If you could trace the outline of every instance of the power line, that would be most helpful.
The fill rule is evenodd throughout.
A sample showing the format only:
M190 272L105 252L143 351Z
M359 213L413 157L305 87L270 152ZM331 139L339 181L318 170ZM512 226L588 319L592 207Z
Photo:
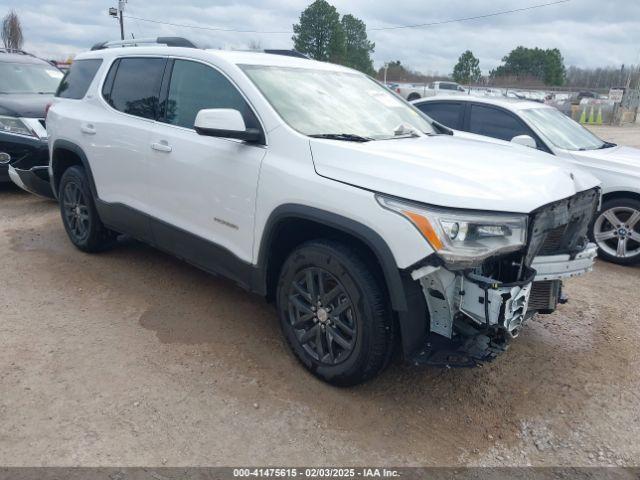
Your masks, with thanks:
M421 24L407 25L386 27L368 28L369 31L373 31L392 30L410 28L417 28L426 27L458 22L480 19L502 15L520 12L569 2L572 0L559 0L553 2L515 9L497 12L481 15L434 22Z
M273 34L291 34L293 31L270 31L248 30L241 30L218 27L200 26L196 25L180 24L170 22L148 19L126 15L125 17L141 21L159 24L181 27L191 28L204 30L217 31L239 33L250 33Z
M376 31L393 30L411 28L421 28L446 24L451 23L467 21L492 17L508 14L521 12L570 2L572 0L558 0L553 2L541 4L515 9L495 12L482 15L473 16L420 24L368 28L367 31ZM204 30L237 33L272 34L289 34L293 33L291 30L285 31L240 30L228 28L181 24L126 15L123 15L127 18L151 23Z

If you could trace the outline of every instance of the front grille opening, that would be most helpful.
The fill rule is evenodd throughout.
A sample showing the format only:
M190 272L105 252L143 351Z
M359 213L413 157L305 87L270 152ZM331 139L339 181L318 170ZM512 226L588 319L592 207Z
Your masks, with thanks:
M562 250L564 237L568 225L562 225L555 228L548 232L538 255L552 255L557 253Z
M529 232L529 241L524 265L530 266L535 256L542 256L566 254L573 256L584 249L588 241L587 237L589 224L596 210L600 192L599 188L595 188L577 194L564 200L559 201L537 210L533 216Z

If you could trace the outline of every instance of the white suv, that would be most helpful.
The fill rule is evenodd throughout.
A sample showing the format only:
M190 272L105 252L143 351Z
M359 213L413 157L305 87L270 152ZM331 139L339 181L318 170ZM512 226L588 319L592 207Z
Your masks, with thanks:
M552 312L561 298L561 279L591 270L596 249L586 241L587 227L599 200L598 181L588 174L554 163L553 157L521 147L501 146L439 134L420 112L371 78L344 67L290 56L252 52L223 51L171 46L175 39L164 39L165 46L103 48L77 56L48 113L51 184L60 204L63 223L72 242L83 251L96 252L114 244L117 233L124 233L174 254L207 271L229 277L239 285L275 301L284 335L296 356L313 374L336 385L352 385L373 377L387 365L396 346L408 361L424 364L471 365L494 358L535 312Z

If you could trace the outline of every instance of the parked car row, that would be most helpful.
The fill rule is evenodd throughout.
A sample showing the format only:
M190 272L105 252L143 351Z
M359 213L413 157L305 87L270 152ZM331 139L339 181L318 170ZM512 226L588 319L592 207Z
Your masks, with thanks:
M113 247L122 233L169 252L209 272L222 275L275 303L283 334L296 357L314 375L335 385L354 385L374 377L388 365L395 351L414 364L473 366L491 360L504 351L533 315L553 313L563 298L562 280L591 271L598 247L588 239L590 225L601 201L600 181L577 162L562 162L546 152L524 147L554 134L534 131L525 133L485 118L483 130L465 129L467 103L454 114L452 105L444 105L445 115L424 113L369 77L347 68L290 55L198 49L184 38L162 38L101 44L78 56L62 81L46 117L49 151L47 170L51 192L58 201L63 225L71 242L82 251L94 253ZM635 219L618 213L630 242ZM12 179L30 189L22 174L12 165ZM501 133L501 140L485 137L494 123Z

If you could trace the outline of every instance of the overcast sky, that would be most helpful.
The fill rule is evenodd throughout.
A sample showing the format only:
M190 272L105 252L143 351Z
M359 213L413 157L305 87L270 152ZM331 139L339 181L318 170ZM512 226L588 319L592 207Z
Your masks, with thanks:
M388 60L400 60L405 64L424 73L450 73L460 53L470 48L480 60L480 66L485 73L499 64L502 57L518 45L561 49L566 64L588 67L640 63L640 0L572 0L567 3L501 16L429 27L369 32L370 39L376 43L374 61L377 68ZM25 48L39 55L58 59L84 50L100 41L119 38L118 22L107 14L108 8L117 4L117 0L0 0L0 16L13 7L20 15L26 40ZM149 19L182 24L266 32L289 31L311 0L185 0L129 0L124 14ZM330 2L343 14L350 13L362 19L370 28L433 22L477 15L547 3L551 0L335 0ZM246 48L251 41L258 41L263 48L292 48L291 34L241 33L202 30L169 26L125 18L125 29L128 37L133 33L137 38L164 35L184 36L202 44L218 48Z

